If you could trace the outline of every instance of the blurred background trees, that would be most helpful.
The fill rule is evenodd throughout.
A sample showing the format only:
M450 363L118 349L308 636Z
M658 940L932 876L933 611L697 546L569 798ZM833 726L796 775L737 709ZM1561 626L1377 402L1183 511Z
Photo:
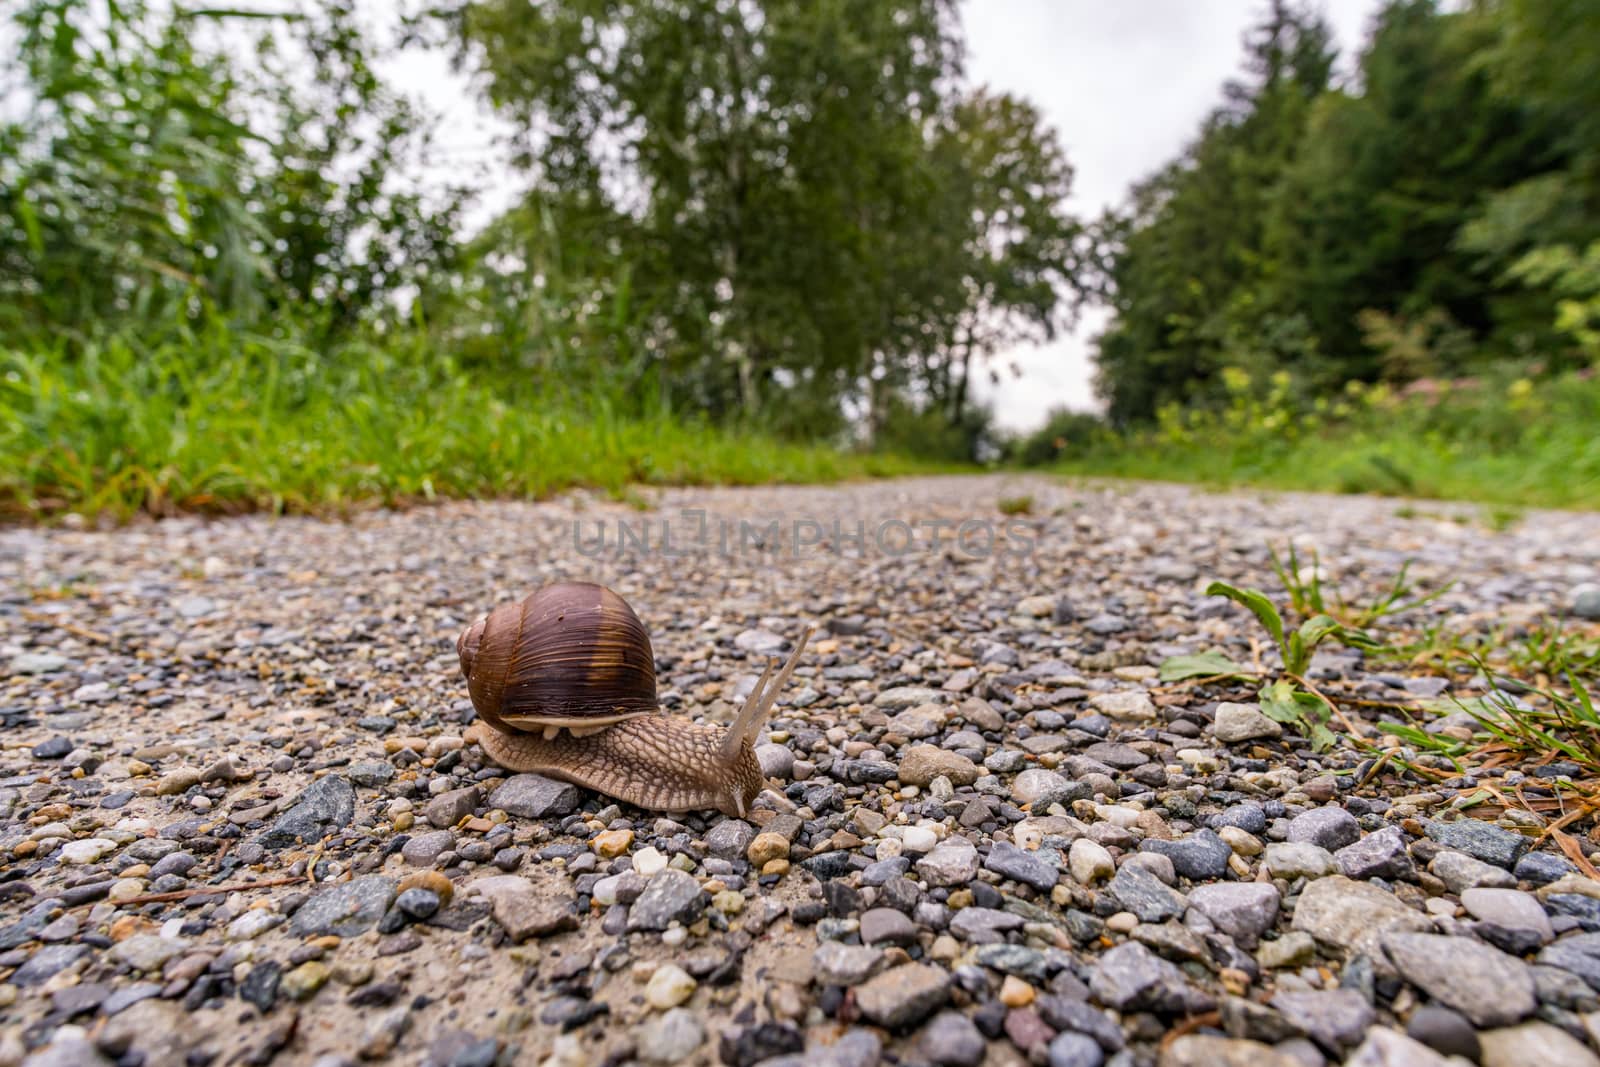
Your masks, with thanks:
M113 339L129 351L191 351L196 371L280 360L305 382L358 360L427 366L431 381L462 375L507 401L596 397L614 412L674 412L790 438L862 443L965 460L996 455L999 443L972 386L1012 345L1054 337L1090 299L1114 311L1096 345L1098 384L1113 429L1156 425L1174 409L1231 411L1249 389L1310 400L1342 396L1349 381L1398 385L1509 366L1551 373L1593 362L1600 349L1600 10L1584 0L1482 0L1448 12L1431 0L1394 0L1382 9L1365 49L1341 77L1328 30L1308 6L1272 0L1246 41L1244 67L1184 152L1092 225L1066 209L1074 175L1058 135L1029 102L966 82L955 0L740 0L448 0L415 16L395 41L368 32L352 0L218 7L148 0L23 0L10 11L0 130L0 348L15 365L13 387ZM480 189L424 183L435 122L378 73L384 57L406 47L444 50L512 130L515 202L481 228L463 232L462 209ZM1061 413L1011 455L1042 463L1107 434L1090 418Z

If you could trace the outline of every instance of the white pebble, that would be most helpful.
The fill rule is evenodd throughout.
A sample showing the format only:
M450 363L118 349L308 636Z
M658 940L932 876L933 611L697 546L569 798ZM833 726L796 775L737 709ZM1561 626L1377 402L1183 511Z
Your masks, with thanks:
M633 856L633 868L639 874L647 878L664 869L668 863L667 857L654 847L646 847L637 851Z
M1069 869L1074 879L1081 884L1088 885L1099 879L1112 877L1115 873L1115 863L1109 851L1095 841L1085 837L1075 840L1070 847L1068 861Z
M931 851L937 843L937 835L932 829L924 826L912 826L905 829L901 839L905 851L916 853L925 853Z
M673 947L680 946L686 942L688 930L680 925L673 925L663 932L661 939L663 944Z
M101 838L90 838L69 842L61 847L58 860L63 864L88 864L94 862L116 847L114 842Z
M694 993L697 982L676 964L667 963L657 968L646 985L645 996L648 1003L657 1010L665 1010L682 1004Z

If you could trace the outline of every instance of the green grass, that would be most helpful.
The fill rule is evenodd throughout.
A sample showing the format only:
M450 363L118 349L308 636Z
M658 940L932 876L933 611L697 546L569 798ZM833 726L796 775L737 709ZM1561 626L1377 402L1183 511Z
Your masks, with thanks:
M1516 390L1494 381L1435 400L1400 400L1383 394L1302 410L1243 401L1216 415L1196 412L1166 418L1160 430L1124 437L1106 436L1062 461L1055 469L1068 474L1188 482L1221 487L1240 486L1478 501L1490 505L1484 520L1497 528L1516 521L1521 507L1600 508L1600 381L1571 375Z
M701 418L621 398L557 393L526 382L469 375L415 336L388 343L351 342L325 354L282 341L217 330L146 346L127 336L85 344L70 358L63 350L0 350L0 516L37 520L68 512L126 518L139 513L278 511L321 512L458 497L527 498L577 486L597 487L622 497L636 485L819 482L916 472L930 467L909 460L778 442L754 432L714 427Z

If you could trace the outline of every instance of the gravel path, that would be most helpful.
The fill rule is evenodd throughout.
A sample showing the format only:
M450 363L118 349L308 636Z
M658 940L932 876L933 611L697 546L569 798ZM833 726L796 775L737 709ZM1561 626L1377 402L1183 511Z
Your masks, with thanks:
M1155 667L1170 655L1216 649L1251 663L1262 631L1242 610L1200 592L1210 577L1273 588L1267 545L1314 547L1347 594L1379 589L1408 558L1421 588L1458 583L1424 612L1455 627L1563 613L1597 576L1600 515L1539 514L1497 534L1447 506L1305 496L1216 495L1172 486L1079 488L1046 479L972 477L815 488L666 491L646 510L575 496L541 504L458 504L349 520L170 521L119 530L7 530L0 545L0 1065L559 1064L1051 1065L1600 1065L1600 889L1538 834L1534 815L1460 820L1451 801L1475 793L1479 778L1424 781L1382 772L1358 787L1370 757L1348 743L1320 756L1254 709L1249 687L1159 685ZM453 649L459 627L492 605L557 579L598 579L626 596L651 630L665 704L676 714L724 722L761 667L813 620L822 626L758 753L777 784L750 819L655 815L531 776L508 777L461 740L472 715ZM1313 675L1370 727L1383 702L1482 692L1471 673L1421 676L1339 649L1319 654ZM1480 780L1548 796L1544 777L1502 766ZM997 503L1026 494L1032 514L1007 518Z

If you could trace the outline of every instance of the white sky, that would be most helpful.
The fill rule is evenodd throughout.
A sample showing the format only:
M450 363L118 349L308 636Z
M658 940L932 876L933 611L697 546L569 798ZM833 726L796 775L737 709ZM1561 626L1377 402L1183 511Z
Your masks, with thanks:
M1201 119L1221 100L1221 84L1239 71L1242 34L1264 14L1265 0L962 0L969 80L1031 99L1058 130L1076 174L1070 208L1087 220L1123 199L1130 185L1174 157L1198 129ZM468 225L479 225L516 199L516 179L491 148L500 125L475 99L465 80L451 73L443 56L411 53L398 59L389 72L446 116L440 142L449 177L468 178L487 192L468 217ZM1003 373L997 388L984 376L975 385L976 395L993 402L1000 426L1021 431L1037 426L1052 407L1094 408L1088 341L1106 321L1103 309L1087 309L1075 331L1046 346L1031 346L1000 354L992 365ZM1381 0L1322 0L1321 8L1335 31L1343 70L1349 69ZM394 11L391 0L364 0L379 22Z

